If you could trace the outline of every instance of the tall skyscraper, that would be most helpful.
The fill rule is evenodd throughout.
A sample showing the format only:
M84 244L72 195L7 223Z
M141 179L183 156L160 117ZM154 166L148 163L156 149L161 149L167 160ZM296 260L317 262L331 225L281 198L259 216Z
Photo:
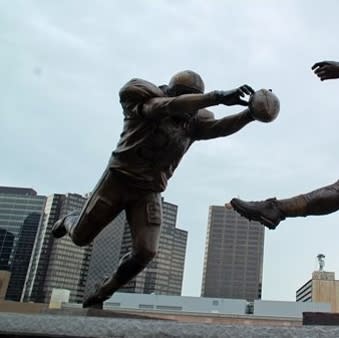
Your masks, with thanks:
M88 270L90 256L92 246L79 247L72 243L68 236L56 240L52 237L51 228L56 221L70 212L82 208L87 198L77 194L70 193L65 195L59 194L54 194L48 197L44 213L44 218L38 234L30 264L30 270L26 280L24 299L39 302L49 302L51 293L53 288L58 288L70 290L70 302L81 302L83 298Z
M33 247L35 241L37 229L41 216L41 214L37 213L31 213L25 220L22 227L18 237L16 248L14 253L11 268L11 276L6 295L6 299L16 301L20 301L24 285L29 264L32 253Z
M52 225L58 220L60 214L62 203L64 199L64 195L60 194L53 194L48 197L45 205L42 223L37 234L32 256L30 261L30 265L26 280L24 291L24 301L44 302L46 296L43 292L43 288L49 263L49 260L52 247L54 241L51 232Z
M6 261L8 268L11 272L6 298L14 300L19 300L21 296L22 291L30 257L46 199L46 196L39 196L33 189L16 187L0 187L0 221L1 241L0 254L1 260Z
M256 222L251 222L240 216L229 204L227 207L221 206L211 206L209 209L208 224L205 248L202 288L201 296L206 297L233 298L252 300L261 298L264 237L264 226Z
M158 254L143 272L118 291L125 292L171 295L181 295L183 276L185 258L187 241L187 231L176 228L177 206L173 204L163 201L163 220L159 244ZM124 232L120 256L121 257L131 250L132 243L131 234L127 225Z

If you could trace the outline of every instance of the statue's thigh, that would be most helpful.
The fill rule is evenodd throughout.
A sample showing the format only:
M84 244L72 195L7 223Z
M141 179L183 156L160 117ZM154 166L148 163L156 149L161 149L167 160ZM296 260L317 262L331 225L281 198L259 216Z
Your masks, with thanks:
M162 209L160 193L147 193L142 196L135 202L128 205L126 212L127 220L131 231L134 251L139 252L141 251L156 252L158 247L162 220Z
M82 211L78 221L73 230L73 239L77 242L83 242L90 243L106 225L107 225L123 210L124 206L122 188L118 178L113 175L109 170L106 170L96 186Z

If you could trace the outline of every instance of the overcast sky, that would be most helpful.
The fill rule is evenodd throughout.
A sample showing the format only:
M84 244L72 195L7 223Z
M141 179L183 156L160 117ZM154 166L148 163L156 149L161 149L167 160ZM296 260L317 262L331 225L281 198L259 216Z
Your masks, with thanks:
M196 1L173 0L169 1L49 0L0 0L0 148L1 160L0 173L1 185L32 187L40 194L75 192L86 193L93 188L118 140L122 127L122 114L118 99L119 88L132 77L141 77L157 84L167 83L172 74L180 70L191 69L199 72L205 81L207 91L217 89L230 89L246 83L256 88L272 88L281 101L281 111L277 120L270 124L252 123L237 134L225 138L195 143L182 161L163 196L166 200L179 206L178 227L189 231L183 295L200 296L208 209L209 205L222 205L236 195L244 199L262 199L274 196L285 198L332 183L339 178L338 134L339 116L339 81L320 82L310 70L313 63L323 60L339 60L339 2L331 0L325 2L295 1ZM313 270L317 269L316 255L323 252L326 256L325 270L335 271L339 280L339 212L328 216L288 219L274 231L266 231L263 277L263 299L295 300L295 290L310 278ZM242 110L236 106L211 109L219 117Z

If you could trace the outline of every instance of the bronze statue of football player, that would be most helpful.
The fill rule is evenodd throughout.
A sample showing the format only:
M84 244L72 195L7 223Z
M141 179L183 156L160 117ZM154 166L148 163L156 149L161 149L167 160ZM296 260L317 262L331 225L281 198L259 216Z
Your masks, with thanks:
M143 270L156 254L158 246L162 216L161 192L165 190L168 180L173 174L181 159L194 141L223 137L235 133L254 120L248 108L236 114L215 120L213 113L204 108L221 104L228 106L237 105L248 106L247 96L255 92L248 84L229 91L212 91L204 94L204 82L197 73L187 70L178 73L172 77L168 85L158 86L142 79L133 79L123 86L119 93L124 117L124 125L117 147L113 152L106 169L81 212L74 212L56 222L52 230L54 237L59 238L67 234L77 246L87 246L99 233L107 225L124 209L131 230L133 245L132 251L122 258L116 271L112 276L103 281L83 303L83 307L102 308L104 302L117 290Z
M324 215L332 213L339 209L339 181L332 184L313 191L286 199L280 199L272 198L262 201L257 201L247 202L237 198L231 199L231 204L238 213L250 220L258 221L270 229L275 229L280 222L286 218L303 216L304 217L311 215ZM313 64L312 69L321 81L339 78L339 62L331 61L324 61Z

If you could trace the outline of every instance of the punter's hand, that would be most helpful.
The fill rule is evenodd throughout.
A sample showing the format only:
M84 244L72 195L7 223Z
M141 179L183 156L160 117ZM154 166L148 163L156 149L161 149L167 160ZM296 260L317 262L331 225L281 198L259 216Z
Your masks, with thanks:
M320 79L322 81L330 79L334 79L339 78L339 62L333 61L321 61L323 62L318 62L313 65L312 68L314 72Z
M254 89L249 86L245 84L245 85L242 86L238 88L228 91L215 91L216 98L218 103L223 104L229 106L235 105L239 105L248 106L248 101L244 100L245 95L250 95L254 94Z

